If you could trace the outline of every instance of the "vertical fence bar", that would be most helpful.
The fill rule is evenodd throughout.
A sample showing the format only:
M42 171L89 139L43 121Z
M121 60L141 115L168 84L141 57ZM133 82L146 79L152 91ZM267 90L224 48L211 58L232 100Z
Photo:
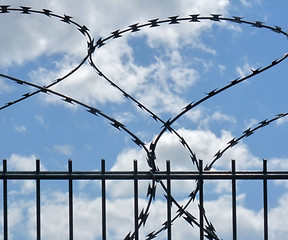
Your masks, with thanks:
M40 185L40 176L39 178L40 170L40 160L38 159L36 159L36 173L37 177L36 180L36 239L39 240L41 239L41 207L40 190L41 192Z
M199 209L200 217L199 216L200 223L200 240L204 240L204 213L203 198L204 200L203 191L203 180L202 176L203 172L203 160L199 160Z
M101 171L102 177L101 181L102 199L102 240L106 240L106 191L105 174L105 161L103 158L101 161Z
M237 240L237 223L236 200L236 187L235 170L235 160L233 160L231 161L232 171L232 215L233 233L233 240Z
M68 160L68 164L69 178L69 239L72 240L73 240L73 186L72 173L72 160L70 159Z
M170 171L171 173L170 161L166 161L167 179L167 236L168 240L171 240L172 238L172 232L171 213L172 202L171 199L171 184Z
M264 240L268 240L268 203L267 186L267 177L266 179L267 173L267 161L265 158L263 161L263 205L264 211L263 209L264 215Z
M138 172L137 166L137 162L138 161L134 160L134 214L135 236L135 240L137 240L139 239L139 235L138 218L138 185L137 170Z
M4 176L3 181L3 229L4 240L8 240L8 203L7 186L7 178L5 177L7 170L7 160L5 159L3 159L3 172Z

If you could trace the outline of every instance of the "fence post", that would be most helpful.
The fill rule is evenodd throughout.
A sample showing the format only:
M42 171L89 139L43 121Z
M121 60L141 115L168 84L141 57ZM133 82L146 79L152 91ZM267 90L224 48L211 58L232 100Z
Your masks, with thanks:
M3 219L4 223L3 224L3 228L4 240L8 240L8 204L7 187L7 180L6 176L7 170L7 160L5 159L3 159L3 172L4 176L3 181Z
M138 185L137 170L138 172L137 165L137 160L134 160L133 164L134 172L134 214L135 236L135 240L137 240L139 239L138 220Z
M101 181L102 199L102 240L106 240L106 191L105 174L105 160L103 159L101 159L101 175L102 173L101 179L102 177Z
M37 175L36 182L36 222L37 240L40 240L41 238L41 207L40 190L41 192L40 185L40 175L39 177L40 171L40 160L38 159L36 159L36 177Z
M235 159L231 160L232 174L232 214L233 232L233 240L237 240L237 223L236 200L236 186L235 169Z
M172 226L171 219L171 209L172 205L171 196L171 185L170 170L171 172L170 161L168 160L166 161L167 177L167 236L168 240L171 240L172 238L172 234L171 230Z
M69 239L72 240L73 240L73 186L72 173L72 161L70 158L68 161L69 180Z
M268 240L268 203L267 186L267 160L265 159L263 159L263 205L264 211L263 209L264 215L264 240Z
M203 180L202 176L203 172L203 160L200 159L199 162L199 202L200 220L200 240L204 240L204 211L203 202L204 198L203 193Z

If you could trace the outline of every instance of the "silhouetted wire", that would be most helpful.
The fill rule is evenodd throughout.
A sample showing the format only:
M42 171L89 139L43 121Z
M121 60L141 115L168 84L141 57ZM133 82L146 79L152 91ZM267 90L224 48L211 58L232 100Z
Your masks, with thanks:
M174 24L178 24L184 21L195 22L199 22L202 20L210 20L215 22L228 21L241 24L242 23L250 25L253 27L268 29L286 36L288 34L282 30L282 28L277 26L273 27L266 25L259 21L254 22L246 21L239 17L225 18L218 14L213 14L207 17L202 17L198 14L194 14L187 18L179 18L179 16L174 16L164 20L154 19L142 24L136 23L123 30L117 30L113 32L107 37L103 39L99 38L95 44L88 32L89 30L85 25L81 25L73 21L71 16L66 15L62 16L52 13L52 11L45 9L41 11L33 10L30 7L10 8L10 5L0 5L0 13L8 13L11 11L19 12L23 14L35 13L57 18L66 23L77 26L79 31L88 38L88 52L79 65L64 76L43 87L17 78L2 74L0 76L20 84L34 87L38 89L37 91L25 94L20 98L8 103L4 106L0 107L0 110L13 105L18 102L22 101L40 92L49 93L60 97L65 101L71 104L76 104L86 108L86 111L94 115L103 117L110 121L111 126L124 131L131 136L133 141L140 147L146 151L148 165L151 169L151 175L155 177L154 173L160 170L155 163L156 157L155 151L158 143L164 132L168 130L176 135L184 147L189 151L192 162L199 169L198 161L195 154L183 137L175 130L170 126L188 112L203 102L228 89L237 84L246 80L275 66L288 57L286 53L282 58L274 60L271 64L263 68L252 70L252 73L241 78L237 78L224 87L208 92L206 96L196 102L192 102L185 107L179 114L165 122L158 116L108 78L104 73L100 71L93 61L92 55L96 49L102 47L109 40L119 38L125 33L137 32L146 27L158 27L165 23ZM148 149L143 141L142 141L122 123L105 114L100 110L75 99L50 89L48 89L67 78L75 72L89 59L91 66L95 69L98 75L102 77L125 96L129 100L135 103L141 109L149 113L152 118L163 124L163 129L151 143ZM219 150L215 155L211 163L205 167L204 171L209 171L217 160L219 160L226 151L234 146L242 139L251 135L256 131L283 117L287 116L288 113L282 113L269 120L265 120L259 123L258 127L246 129L240 137L232 139L223 150ZM180 206L176 200L171 196L172 202L178 209L178 214L172 219L171 224L180 216L183 216L186 221L199 227L200 225L192 214L186 210L190 203L195 200L199 188L198 181L197 186L191 193L188 201L184 206ZM148 187L147 192L148 202L139 215L139 228L146 223L149 213L150 207L155 196L157 181L167 194L167 190L165 184L160 180L154 179ZM208 239L219 239L212 224L208 219L204 210L204 217L206 224L204 231ZM155 238L159 233L167 229L167 221L163 227L148 234L147 239ZM127 234L124 240L133 239L135 236L135 232Z
M150 27L157 27L164 23L168 23L173 24L180 23L180 21L184 21L188 20L191 22L198 22L201 20L207 19L219 22L223 20L238 23L243 23L251 25L253 27L261 28L265 28L284 35L287 36L287 33L277 26L273 27L266 25L259 21L253 22L242 20L244 19L240 17L226 18L221 17L221 15L213 14L212 17L199 17L199 14L191 15L190 14L191 18L180 18L177 16L172 17L168 20L160 20L158 19L150 20L149 23L139 25L139 23L128 26L131 27L122 31L118 30L114 31L109 37L103 39L99 38L95 46L99 48L106 44L105 42L110 39L117 38L121 37L121 34L128 32L135 32L140 30L141 28L149 26ZM152 170L157 171L158 169L155 162L156 158L155 150L157 144L164 132L171 129L171 125L179 119L179 118L198 105L212 97L228 89L233 86L269 69L269 68L273 67L281 62L288 57L286 53L282 58L274 60L271 64L263 68L259 68L255 70L252 70L252 73L241 78L238 78L232 81L227 85L219 89L215 89L206 94L207 96L194 103L194 102L187 105L184 110L171 120L171 119L164 123L163 129L156 138L150 145L150 154L153 158L150 159L149 166L152 166ZM215 158L210 165L205 167L205 170L209 170L209 166L211 168L215 161L219 159L223 154L226 151L237 142L229 141L230 145L222 151L215 155ZM192 200L194 200L198 191L198 183L197 188L190 194L190 198L188 202L182 210L179 207L179 212L183 213ZM147 235L148 239L155 238L157 234L166 229L165 224L161 229L157 231L153 231ZM91 60L94 67L97 71L100 76L104 77L107 81L111 82L111 80L100 71ZM207 226L206 225L206 229L215 229L208 220L206 215L204 215ZM276 120L280 118L286 116L286 114L279 114ZM144 106L139 104L135 101L142 110ZM192 154L195 156L195 162L198 163L196 155ZM172 223L180 214L173 218ZM119 87L114 84L111 85L117 88ZM164 186L163 182L160 180L162 187ZM150 115L154 118L156 117L153 114ZM124 93L125 96L129 99L129 97ZM242 137L236 139L239 141ZM155 163L151 164L152 160ZM191 218L188 220L191 221ZM248 136L246 133L246 137Z
M44 9L42 11L34 10L29 7L22 6L19 8L10 8L10 5L0 5L0 14L6 14L12 12L18 12L22 14L40 14L45 16L52 17L58 19L62 22L68 24L72 26L76 26L79 31L85 36L87 37L88 48L88 52L86 56L84 57L80 63L64 76L57 79L44 87L49 88L59 83L67 78L74 73L86 62L88 58L91 53L91 49L93 40L89 34L89 30L85 25L81 25L74 21L73 21L71 16L65 15L63 16L55 14L50 10ZM4 109L24 100L31 97L40 92L39 89L38 91L25 93L18 99L10 102L0 107L0 110Z

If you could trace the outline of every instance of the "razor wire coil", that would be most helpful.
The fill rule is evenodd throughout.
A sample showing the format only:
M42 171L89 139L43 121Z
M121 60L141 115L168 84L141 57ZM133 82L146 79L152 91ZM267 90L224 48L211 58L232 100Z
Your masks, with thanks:
M88 112L93 115L102 117L108 120L113 127L117 129L122 130L130 136L133 142L144 150L147 156L147 163L151 170L152 177L159 169L156 163L157 158L155 153L157 145L164 133L168 130L177 136L184 148L189 152L193 165L195 165L198 171L208 171L213 167L214 163L220 159L224 153L234 146L242 139L250 136L259 130L273 122L288 115L287 112L280 113L273 118L259 122L258 126L244 131L242 135L229 141L224 149L217 152L209 164L203 169L199 166L199 161L188 143L172 126L179 119L188 112L209 99L236 85L270 69L281 63L288 57L287 53L281 57L274 60L268 65L251 71L251 73L233 80L226 85L206 93L206 96L185 106L182 111L173 118L165 121L114 82L104 73L97 67L92 57L95 51L105 45L110 41L121 37L125 34L137 33L145 28L156 28L168 24L179 24L184 22L197 23L202 21L225 22L249 25L256 28L269 30L273 32L287 37L288 35L280 26L269 26L260 21L247 21L240 17L235 16L231 17L223 17L219 14L211 14L211 16L202 16L199 14L194 14L187 17L172 16L163 20L156 18L142 24L138 23L133 24L122 30L116 30L106 37L100 37L96 41L90 35L87 27L74 21L72 17L68 15L58 15L47 9L40 10L34 10L29 7L23 6L19 8L13 8L8 5L0 5L0 14L6 14L14 12L27 15L32 14L38 14L57 19L64 23L76 27L78 31L86 37L87 45L87 54L77 66L65 75L44 86L42 86L17 78L0 73L0 77L13 81L21 85L33 87L38 90L32 92L28 92L21 97L0 107L0 111L22 101L39 93L43 93L55 95L70 104L75 104L81 106ZM150 144L149 147L132 131L127 128L124 124L103 112L102 110L71 97L51 89L51 87L65 80L81 68L87 61L99 76L124 95L124 97L134 103L139 108L151 116L156 122L160 122L163 126L162 130ZM196 187L190 194L186 204L182 206L171 196L172 203L176 206L178 210L176 215L172 219L171 224L181 216L190 224L200 227L200 223L197 220L186 208L193 202L194 202L199 189L199 181ZM143 227L147 221L151 205L155 197L157 183L159 183L167 195L167 189L163 181L156 178L148 185L147 192L148 201L146 206L140 213L138 219L139 219L138 228ZM206 238L211 239L219 239L212 224L204 211L205 228ZM146 238L147 240L155 238L162 232L167 230L167 221L160 228L149 233ZM135 232L126 234L124 240L135 239Z

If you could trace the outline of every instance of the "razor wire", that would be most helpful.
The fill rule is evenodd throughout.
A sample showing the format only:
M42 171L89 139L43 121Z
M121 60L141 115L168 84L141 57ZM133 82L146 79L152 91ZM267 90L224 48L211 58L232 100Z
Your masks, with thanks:
M233 16L233 18L224 18L217 14L212 14L211 17L199 17L199 13L191 16L191 18L179 18L179 16L170 17L169 19L165 20L154 19L145 24L139 25L139 23L131 25L126 29L121 31L117 30L111 33L109 37L103 39L99 38L95 46L99 48L106 44L107 40L121 37L123 33L140 31L144 27L159 27L162 23L179 24L181 21L200 22L200 20L210 20L219 22L224 20L234 22L240 24L242 23L250 25L257 28L265 28L277 33L284 34L287 38L287 33L283 31L281 27L277 26L273 27L266 25L259 21L253 22L243 20L243 18ZM154 166L157 166L155 162L156 158L155 150L157 144L161 137L167 130L171 130L171 125L178 119L192 109L203 102L227 89L231 88L231 87L255 76L273 67L287 58L288 54L285 54L282 58L273 60L271 64L265 67L252 70L252 73L241 78L238 78L232 81L227 85L219 89L215 89L207 93L207 96L195 102L188 104L184 109L184 110L171 120L170 119L164 123L163 129L156 138L150 145L150 155L147 157L154 157L150 158L148 164L152 169L157 170ZM191 197L183 209L177 203L172 196L172 201L178 208L178 209L182 214L179 214L174 217L171 224L184 213L186 213L185 219L191 224L192 222L198 226L195 217L185 210L193 199L193 202L199 189L199 186L197 182L197 188L188 196ZM222 156L224 152L235 145L243 138L251 135L249 131L248 131L240 137L236 139L232 139L224 150L220 150L215 155L213 160L210 165L205 167L206 171L210 170L213 164ZM205 229L209 231L206 237L210 239L218 239L213 226L208 220L204 210L204 217L207 225ZM251 130L252 133L261 128L276 120L286 116L286 113L277 114L277 117L268 121L266 120L262 121L259 126ZM161 232L167 229L166 223L162 223L163 227L157 231L153 231L147 235L147 239L153 239ZM106 76L94 65L91 58L90 60L100 76L101 76L107 81L111 83L111 80ZM195 154L191 154L193 164L198 162ZM165 191L165 184L161 181L160 182L162 187ZM141 109L147 111L143 106L138 104ZM118 88L118 86L112 83L112 86ZM131 239L128 234L125 239ZM183 146L186 147L186 143L182 142ZM156 118L152 115L151 115L154 119ZM143 216L146 218L149 216Z
M33 83L27 82L23 80L2 74L0 76L15 82L21 85L25 85L40 89L39 91L43 93L55 95L59 97L64 101L71 104L76 104L85 108L86 108L86 111L96 116L101 116L109 120L111 125L120 130L121 129L130 135L134 137L133 141L138 145L144 148L147 154L150 154L144 143L135 135L130 131L122 124L113 118L112 118L105 114L100 110L90 106L77 100L55 91L48 88L43 87ZM156 188L156 184L154 183L160 182L161 185L165 192L168 192L162 180L158 180L155 178L152 182L152 187L149 183L147 191L147 197L149 197L148 202L145 208L144 207L139 215L140 224L139 222L139 228L146 223L147 219L149 215L149 210L151 206L152 202L155 198ZM177 207L182 216L185 215L185 219L193 226L192 223L199 227L200 225L196 220L194 216L187 211L179 205L177 201L171 196L172 201ZM156 235L163 231L167 229L167 223L163 228L149 235L147 239L151 239L156 237ZM203 230L210 236L216 237L215 233L209 229ZM130 233L125 237L125 240L132 239L134 238L135 233L130 234ZM181 215L178 215L171 221L173 222ZM151 175L154 176L155 170L151 171ZM195 192L193 199L195 199L197 192ZM156 170L159 171L159 168ZM207 216L204 218L207 219Z
M99 44L99 39L96 45L94 45L94 39L92 39L89 33L89 29L85 25L81 25L78 23L72 20L73 17L66 15L63 16L55 14L50 10L44 9L42 11L34 10L29 7L20 6L20 8L10 8L10 5L0 5L0 14L2 13L19 12L22 14L31 14L33 13L45 15L49 17L53 17L65 23L74 25L84 36L87 36L88 53L83 59L78 66L77 66L68 73L62 77L58 78L54 81L42 87L49 88L61 82L77 71L87 60L89 58L91 66L97 71L99 75L104 77L110 84L122 93L126 98L130 99L137 104L138 107L148 112L156 121L161 121L164 125L165 121L163 120L150 110L147 108L136 99L130 95L109 79L97 68L92 59L91 55ZM38 85L33 87L40 89L38 91L25 93L19 98L13 101L11 101L0 107L0 110L4 109L24 100L40 92L42 88ZM179 135L171 126L169 130L173 131L177 135L181 141L188 149L192 156L195 156L187 143L184 138ZM138 146L144 147L144 142L132 139ZM124 126L123 124L119 122L115 123L116 119L112 125L119 129L119 127ZM195 161L195 157L191 157L193 162L198 165ZM95 114L95 111L90 108L90 112ZM69 102L68 97L64 98ZM134 138L134 134L130 135ZM5 75L1 76L5 78ZM18 79L18 83L21 81ZM108 37L106 41L110 38ZM26 86L28 83L26 81ZM150 152L149 156L152 154ZM111 117L108 118L112 119ZM148 158L151 159L151 157Z
M282 30L282 28L277 26L273 27L266 25L259 21L254 22L246 21L239 17L225 18L218 14L213 14L207 17L202 17L198 14L191 15L187 18L179 18L179 16L174 16L164 20L154 19L142 24L136 23L123 30L117 30L113 32L106 38L99 38L95 44L88 32L89 30L85 25L81 25L73 21L71 16L66 15L62 16L55 14L51 10L44 9L41 11L33 10L29 7L12 8L8 5L2 5L0 8L0 13L8 13L11 11L19 12L22 14L36 13L60 19L63 22L76 26L80 32L88 38L88 52L79 65L64 76L45 86L41 86L16 78L2 74L0 76L13 81L19 84L33 87L38 89L36 92L25 94L20 98L1 107L0 110L13 105L18 102L22 101L40 92L49 93L60 97L65 101L71 104L76 104L86 108L86 111L94 115L103 117L109 120L111 125L119 130L123 130L130 135L135 143L146 151L148 165L151 169L151 174L159 170L156 164L156 158L155 149L160 139L167 130L174 133L178 137L184 148L188 149L193 165L194 163L199 171L198 161L195 154L191 149L185 139L174 130L171 125L188 112L203 102L228 89L237 84L253 77L275 66L287 58L288 54L285 54L282 58L274 60L271 64L265 67L252 70L252 73L241 78L237 78L224 87L210 91L205 97L196 102L192 102L185 107L182 111L171 120L164 121L141 103L135 98L130 95L111 80L102 72L98 68L93 61L92 56L96 49L105 45L108 40L116 39L120 37L125 33L131 33L140 31L145 27L158 27L166 23L171 24L178 24L185 21L194 22L199 22L203 20L209 20L217 22L227 21L240 24L242 23L250 25L253 27L268 29L274 32L287 36L287 33ZM48 89L67 78L79 69L87 60L96 71L96 72L127 98L133 102L141 109L145 111L155 120L163 123L163 129L150 144L149 150L144 143L131 131L126 128L124 124L105 114L100 110L75 99L50 89ZM210 170L215 162L220 159L227 150L237 144L240 140L253 134L254 132L287 115L287 113L281 113L274 118L260 122L258 127L246 129L241 136L236 139L232 139L223 150L219 150L215 155L211 163L205 167L206 171ZM149 183L146 197L150 196L145 210L143 209L139 215L139 227L144 226L149 214L150 206L155 197L156 187L158 181L167 194L167 190L164 183L160 180L155 179L152 183L152 188ZM176 200L171 196L172 201L177 207L179 212L173 219L171 224L180 216L184 216L188 223L201 227L195 217L190 213L186 209L190 202L195 200L199 184L196 189L189 195L190 199L184 207L180 206ZM216 234L212 223L208 221L207 216L204 214L206 225L204 230L208 239L219 239ZM162 229L156 230L147 235L147 239L155 238L159 233L167 229L167 222ZM128 233L124 240L133 239L135 233Z
M149 153L143 141L142 141L132 132L127 129L124 124L123 124L111 117L103 113L99 110L84 103L62 94L48 89L62 81L75 72L84 64L89 56L90 58L90 63L97 71L98 69L94 64L90 54L95 51L95 46L93 46L93 41L88 33L89 29L85 25L81 26L81 25L71 20L73 18L67 15L61 16L62 15L53 14L52 11L45 9L42 11L33 10L29 7L25 7L21 6L20 9L14 8L10 8L9 4L4 6L1 6L1 13L9 13L10 11L14 11L19 12L23 14L28 14L35 13L45 15L51 17L55 17L59 19L63 22L70 24L71 23L78 27L78 29L83 35L87 35L89 40L88 42L88 54L77 67L72 70L62 78L59 78L53 82L43 87L38 85L34 84L2 74L0 76L14 81L19 84L31 86L40 90L30 93L30 92L25 94L20 98L16 100L8 102L4 106L0 107L0 110L9 107L30 97L40 92L51 93L60 97L65 101L71 104L75 103L84 107L85 107L88 112L96 116L100 115L105 118L109 120L111 125L120 130L121 129L130 135L135 143L146 151L148 157L147 160L150 167L154 162L150 161L151 157L151 153ZM160 121L164 124L165 122L159 117L119 87L110 80L111 85L117 88L123 93L125 97L129 98L136 102L141 109L144 109L150 113L156 121ZM192 151L187 143L183 137L181 137L171 126L170 130L174 132L181 140L182 144L187 147L190 152L193 163L196 163L197 169L198 166L195 155ZM149 199L149 200L145 211L143 217L148 216L148 212L151 204L152 196ZM140 223L139 228L143 222L145 225L145 220ZM156 168L154 165L154 171ZM151 186L154 186L153 182ZM96 42L99 44L99 41Z

